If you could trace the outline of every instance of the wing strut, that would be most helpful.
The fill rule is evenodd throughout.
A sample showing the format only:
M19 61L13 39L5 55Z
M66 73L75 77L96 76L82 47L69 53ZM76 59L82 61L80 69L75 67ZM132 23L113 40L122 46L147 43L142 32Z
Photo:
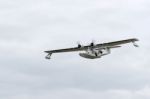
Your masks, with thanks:
M136 47L138 47L140 46L133 41L133 45Z
M52 53L50 53L44 58L48 59L52 59L51 58Z

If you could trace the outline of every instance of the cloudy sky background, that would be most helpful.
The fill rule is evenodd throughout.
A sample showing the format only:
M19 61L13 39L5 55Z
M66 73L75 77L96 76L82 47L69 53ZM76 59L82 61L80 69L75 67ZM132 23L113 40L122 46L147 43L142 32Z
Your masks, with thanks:
M150 26L150 0L41 0L0 0L0 67L0 98L3 99L72 99L150 99L150 63L149 61L150 57L149 52L150 48L149 44L150 40L149 26ZM71 47L75 47L77 41L81 41L84 46L90 43L93 38L98 43L130 38L134 37L140 39L138 43L141 47L136 48L131 44L125 45L119 49L113 49L110 55L102 57L101 59L89 60L79 57L78 53L52 54L52 60L44 60L45 55L44 50L62 48Z

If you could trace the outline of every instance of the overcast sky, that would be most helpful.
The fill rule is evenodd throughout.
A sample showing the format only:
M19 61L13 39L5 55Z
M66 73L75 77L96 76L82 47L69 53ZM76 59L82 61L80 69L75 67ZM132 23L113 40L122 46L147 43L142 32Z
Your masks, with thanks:
M149 53L150 49L150 27L150 0L0 0L0 99L150 99L150 57ZM61 48L73 47L77 46L76 42L80 40L83 45L89 44L93 38L98 43L100 43L124 39L128 38L137 38L141 41L137 42L140 48L135 48L132 44L128 44L118 49L113 49L110 55L105 56L100 59L90 60L82 58L78 55L78 52L61 54L53 54L51 60L47 60L44 58L47 54L42 51Z

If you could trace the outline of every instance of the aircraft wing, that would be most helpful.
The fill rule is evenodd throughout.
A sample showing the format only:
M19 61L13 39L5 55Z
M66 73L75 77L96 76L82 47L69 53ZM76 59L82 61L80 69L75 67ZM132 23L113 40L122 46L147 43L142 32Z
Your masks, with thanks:
M135 38L134 38L133 39L129 39L117 41L105 43L95 45L97 46L100 47L111 47L120 45L128 43L134 43L134 42L139 40ZM138 46L136 45L134 44L134 46Z
M47 53L56 53L67 52L80 51L85 50L85 47L77 48L79 47L73 47L75 48L71 48L61 49L56 50L44 51Z
M139 40L135 38L131 39L129 39L117 41L105 43L99 44L92 46L88 45L90 46L83 46L79 48L80 47L69 48L63 49L53 50L45 51L45 52L50 54L55 53L69 52L80 51L86 50L90 47L95 48L100 48L98 47L103 48L107 48L105 47L110 48L114 48L121 47L117 45L119 45L133 42L133 44L136 40L137 41Z

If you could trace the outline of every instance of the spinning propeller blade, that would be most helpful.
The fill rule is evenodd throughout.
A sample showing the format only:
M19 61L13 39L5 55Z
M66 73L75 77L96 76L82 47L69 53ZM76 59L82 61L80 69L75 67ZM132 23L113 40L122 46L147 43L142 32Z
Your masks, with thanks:
M78 48L79 48L83 47L82 46L79 41L77 42Z

